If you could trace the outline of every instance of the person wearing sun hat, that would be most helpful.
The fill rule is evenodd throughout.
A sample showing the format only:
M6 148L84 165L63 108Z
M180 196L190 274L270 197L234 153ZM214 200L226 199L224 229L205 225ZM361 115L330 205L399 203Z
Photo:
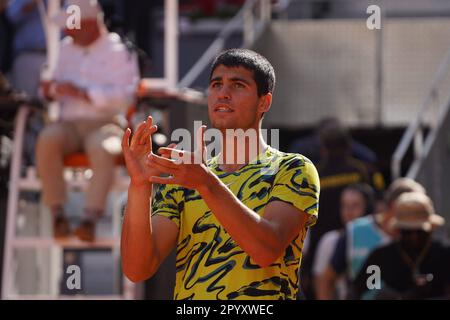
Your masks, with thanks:
M410 192L411 193L406 193L399 197L399 198L395 204L395 215L391 222L393 227L402 230L422 230L428 232L437 227L444 225L445 219L441 216L435 213L432 201L429 197L422 193Z
M354 282L354 297L359 298L369 290L373 293L373 298L380 299L419 299L450 298L450 248L441 241L432 237L434 231L445 224L445 219L436 213L431 199L425 194L418 192L409 192L401 195L394 204L395 215L391 222L391 226L400 232L398 238L390 244L379 248L370 254L363 267ZM379 267L380 285L379 289L368 289L368 280L374 273L368 272L370 265Z
M389 186L384 195L385 208L381 212L377 212L356 219L349 223L337 241L333 254L325 270L318 281L318 298L326 300L333 298L337 282L340 277L345 277L349 287L358 274L370 253L377 248L390 243L397 236L398 230L393 230L391 222L395 214L394 206L398 198L403 194L409 192L414 192L427 193L422 185L409 178L402 177L394 180Z

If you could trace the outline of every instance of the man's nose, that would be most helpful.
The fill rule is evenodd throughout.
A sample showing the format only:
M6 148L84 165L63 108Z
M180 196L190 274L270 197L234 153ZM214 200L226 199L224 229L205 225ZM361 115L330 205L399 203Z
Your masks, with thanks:
M231 97L231 92L230 94L229 86L225 85L223 85L220 89L218 94L218 98L220 99L224 99L229 100Z

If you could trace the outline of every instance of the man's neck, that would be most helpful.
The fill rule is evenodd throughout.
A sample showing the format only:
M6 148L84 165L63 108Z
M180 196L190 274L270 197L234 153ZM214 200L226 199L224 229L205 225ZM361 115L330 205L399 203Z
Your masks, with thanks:
M221 153L221 161L219 165L220 169L221 169L227 172L234 172L238 170L250 162L257 158L257 156L266 150L268 146L261 135L259 129L257 132L257 141L249 141L249 139L245 139L245 142L242 141L240 142L236 139L232 137L227 137L224 133L222 141L223 141Z

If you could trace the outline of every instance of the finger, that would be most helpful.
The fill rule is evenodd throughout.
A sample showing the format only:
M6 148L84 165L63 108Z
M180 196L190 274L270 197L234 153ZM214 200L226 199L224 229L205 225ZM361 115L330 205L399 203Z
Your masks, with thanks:
M149 182L151 183L166 184L176 184L176 182L175 178L171 176L172 177L161 177L153 176L149 178Z
M131 133L131 129L129 128L127 128L124 133L122 139L122 144L121 142L122 150L125 152L127 152L129 148L129 140Z
M158 156L154 154L150 154L147 159L147 164L150 166L157 165L173 170L177 170L180 168L179 167L173 160Z
M161 165L157 163L151 162L147 162L147 166L153 170L157 170L159 173L173 175L176 173L176 169L171 168Z
M206 127L207 126L203 125L197 129L196 138L196 149L197 151L201 151L205 146L204 135Z
M146 122L144 121L142 121L137 128L131 139L130 147L134 147L137 144L139 144L141 138L146 128Z
M153 130L153 120L151 116L147 116L147 121L144 121L145 125L145 129L142 133L142 135L139 139L138 144L140 145L147 146L149 152L152 152L152 143L151 134L153 134L157 129L156 125L154 129Z
M162 157L169 159L171 158L171 153L165 151L161 153L160 150L162 148L159 148L158 151L159 155L160 153ZM176 144L174 143L172 143L168 145L167 148L171 148L172 149L176 147Z
M171 148L175 149L177 145L176 143L172 143L168 145L167 148Z
M177 155L181 157L185 151L169 147L161 147L158 149L158 153L161 154L168 154L166 153Z
M204 137L206 126L204 125L200 126L197 131L196 142L196 151L195 153L197 157L199 157L198 161L203 162L205 155L205 151L206 147Z
M139 144L142 145L147 144L145 143L150 142L151 145L151 135L157 131L158 129L156 125L152 125L154 126L147 126L141 137L139 141Z
M178 174L178 170L175 168L170 168L155 162L147 162L146 164L151 170L155 170L159 172L161 174L165 174L173 176L177 174Z
M149 127L151 127L153 123L153 119L151 115L150 114L147 118L147 122L149 125Z
M174 160L174 163L178 165L183 163L186 164L191 164L193 163L194 155L193 153L182 150L166 147L162 147L158 149L158 153L161 154L162 157L167 158Z

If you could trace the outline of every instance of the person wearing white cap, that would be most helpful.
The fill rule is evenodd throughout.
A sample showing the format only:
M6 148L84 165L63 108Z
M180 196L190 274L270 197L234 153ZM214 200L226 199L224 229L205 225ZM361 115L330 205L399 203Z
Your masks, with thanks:
M57 14L51 17L50 16L50 20L61 28L76 29L77 25L77 18L81 18L78 20L98 20L100 26L103 22L103 12L96 0L65 0L65 10L62 10ZM79 17L75 16L79 14Z
M450 247L432 238L432 234L435 229L444 225L445 219L435 212L431 199L426 195L420 192L409 192L401 195L396 202L394 207L395 215L391 221L391 227L399 231L399 238L390 244L377 249L370 254L354 283L354 291L355 297L360 297L368 288L368 279L373 273L366 273L370 266L378 266L380 271L379 288L373 289L377 299L419 299L450 298Z
M66 7L58 14L49 19L61 27L68 36L62 40L57 66L50 81L42 83L43 94L49 99L58 101L61 107L60 120L50 124L39 135L37 146L37 168L42 181L44 203L49 206L54 218L54 237L64 237L70 235L69 224L63 209L66 197L63 175L63 156L74 152L83 151L87 153L93 172L93 176L86 194L85 215L75 233L81 240L94 241L96 220L103 214L107 195L112 181L115 157L121 152L120 141L123 131L115 120L117 115L124 112L133 103L139 78L138 72L137 57L127 49L117 34L108 32L103 21L103 13L96 0L66 0Z

